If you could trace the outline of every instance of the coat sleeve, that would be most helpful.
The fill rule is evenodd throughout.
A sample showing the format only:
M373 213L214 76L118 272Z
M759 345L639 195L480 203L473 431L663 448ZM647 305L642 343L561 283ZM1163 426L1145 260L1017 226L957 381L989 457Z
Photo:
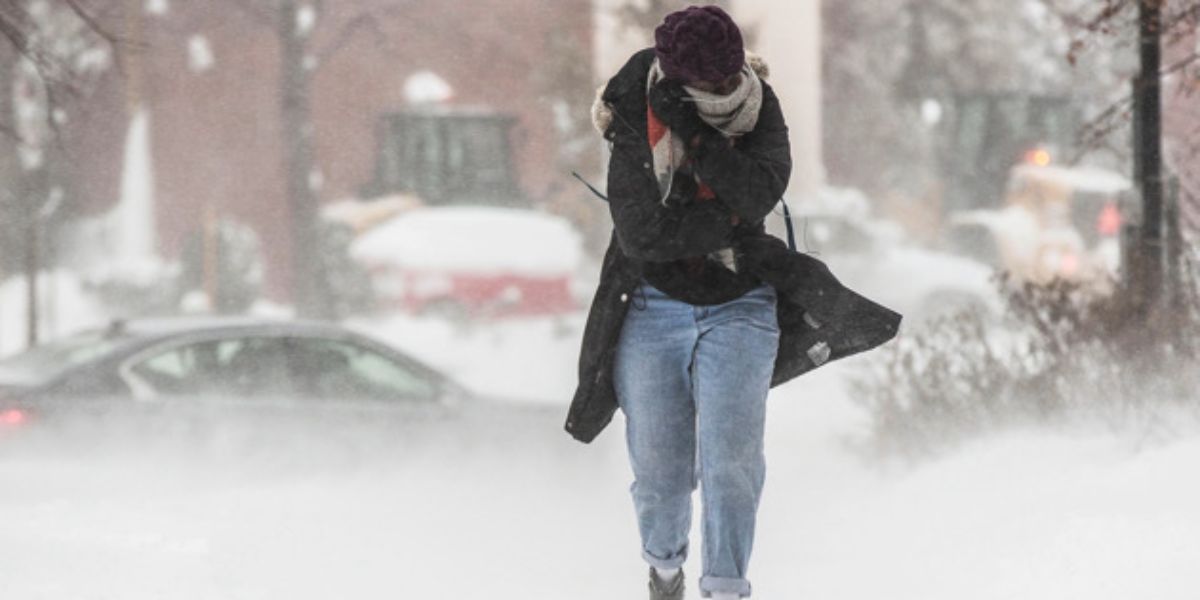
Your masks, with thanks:
M703 255L732 245L734 228L729 208L718 202L696 202L681 206L672 204L666 207L661 203L657 184L645 160L632 151L632 147L618 144L614 149L610 162L608 181L609 206L620 248L627 257L656 262L665 262L693 256Z
M783 118L780 104L771 87L763 82L763 102L757 126L732 145L716 131L705 135L696 155L696 171L702 181L714 191L718 199L742 220L752 223L762 221L779 201L786 189L792 168L788 130Z

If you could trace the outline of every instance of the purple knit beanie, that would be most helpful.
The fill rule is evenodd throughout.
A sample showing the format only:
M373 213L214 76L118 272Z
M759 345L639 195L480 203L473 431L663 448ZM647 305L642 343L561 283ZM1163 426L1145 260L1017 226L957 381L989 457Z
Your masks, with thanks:
M741 71L745 58L742 35L738 27L727 13L716 5L690 7L667 15L655 31L655 51L666 78L684 82L699 81L719 82Z

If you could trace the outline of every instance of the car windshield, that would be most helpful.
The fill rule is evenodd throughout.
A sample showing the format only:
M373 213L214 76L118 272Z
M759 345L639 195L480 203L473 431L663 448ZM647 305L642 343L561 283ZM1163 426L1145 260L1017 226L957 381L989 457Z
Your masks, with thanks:
M107 335L102 331L93 331L78 334L38 346L25 352L4 358L0 358L0 381L11 384L35 386L45 383L72 368L106 354L122 343L125 338L119 336Z

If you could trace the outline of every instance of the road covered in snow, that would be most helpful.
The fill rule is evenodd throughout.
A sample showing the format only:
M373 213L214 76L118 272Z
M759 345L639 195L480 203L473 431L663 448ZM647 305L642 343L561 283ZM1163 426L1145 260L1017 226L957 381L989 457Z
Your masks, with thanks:
M578 444L561 431L581 317L555 322L517 323L468 331L403 320L380 324L376 333L409 349L458 339L457 352L430 352L427 358L476 387L494 388L511 398L526 390L536 406L500 404L495 411L403 427L344 424L295 428L232 419L203 429L117 429L51 444L0 443L0 597L18 599L296 599L421 597L434 599L637 598L645 594L619 416L593 445ZM1200 482L1200 436L1145 440L1084 428L1069 432L1016 432L978 441L944 457L914 465L868 462L846 444L866 427L843 382L859 358L822 368L771 392L767 481L750 578L757 598L802 598L947 600L1194 599L1200 591ZM693 528L694 553L687 563L689 598L698 598L699 522Z

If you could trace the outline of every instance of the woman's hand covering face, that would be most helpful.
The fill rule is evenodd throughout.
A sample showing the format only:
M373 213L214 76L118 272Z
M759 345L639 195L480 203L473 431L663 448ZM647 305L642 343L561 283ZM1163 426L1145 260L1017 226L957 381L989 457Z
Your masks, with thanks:
M683 139L689 141L702 131L705 125L699 116L695 102L679 82L665 79L652 86L648 94L649 104L655 115L669 128Z

